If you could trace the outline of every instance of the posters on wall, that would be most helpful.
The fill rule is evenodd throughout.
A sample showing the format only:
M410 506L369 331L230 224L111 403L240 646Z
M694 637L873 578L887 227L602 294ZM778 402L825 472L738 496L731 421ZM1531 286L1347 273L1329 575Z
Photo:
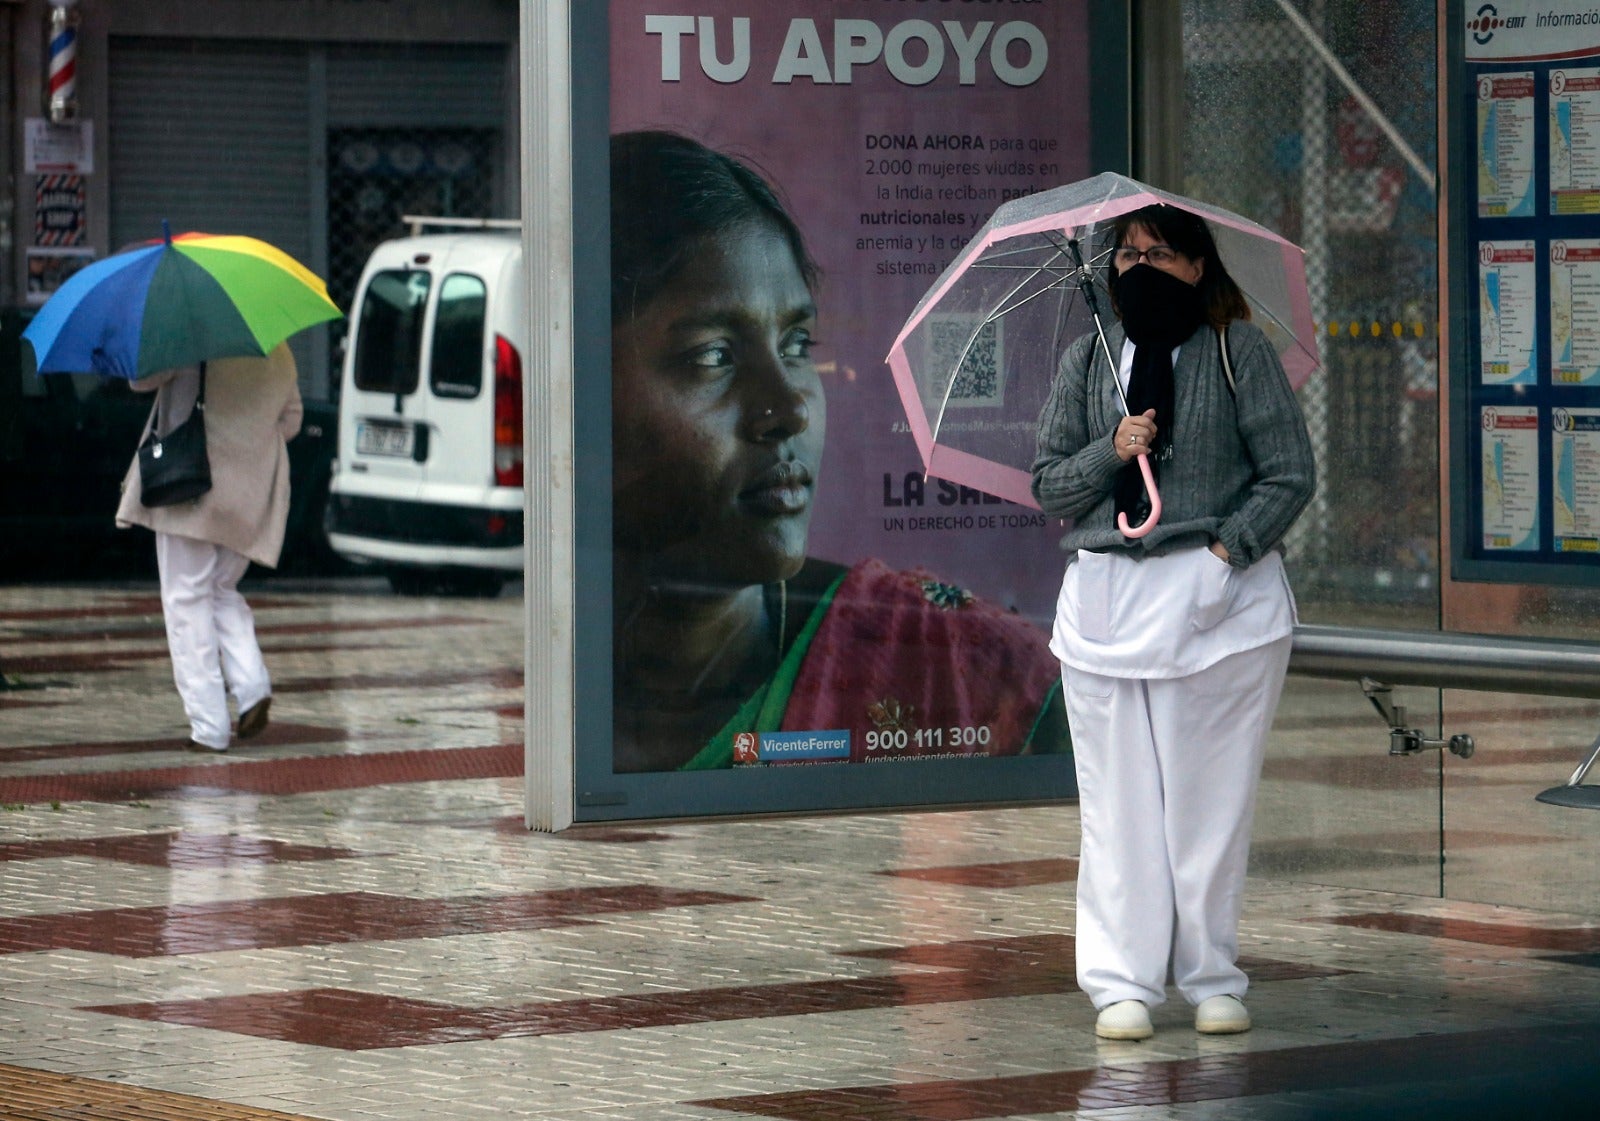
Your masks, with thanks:
M27 270L25 301L28 306L40 307L74 274L95 261L95 255L92 249L74 248L29 247L26 252Z
M1534 245L1531 241L1500 242L1486 241L1479 245L1479 309L1481 382L1486 385L1527 384L1534 381L1536 310L1536 291Z
M62 123L54 123L44 118L27 118L24 123L24 171L29 174L65 174L86 175L94 173L94 122L86 120Z
M1553 519L1554 549L1564 553L1595 553L1600 544L1600 408L1557 408L1553 412L1551 457L1553 464Z
M1535 408L1499 406L1486 406L1481 410L1482 444L1482 524L1485 549L1526 551L1537 547L1538 513L1538 414Z
M1533 211L1534 131L1534 83L1531 71L1483 77L1478 81L1478 212L1480 217L1510 217L1531 215Z
M1473 373L1460 386L1472 435L1463 447L1469 466L1458 475L1467 485L1457 571L1467 578L1534 579L1537 565L1549 579L1584 581L1600 547L1600 251L1594 217L1600 214L1600 15L1591 4L1564 0L1464 1L1458 10L1465 26L1459 149L1467 197L1461 207L1468 245L1474 248L1472 298L1458 305L1466 312Z
M24 123L24 171L33 176L34 229L31 244L26 251L27 266L24 299L27 306L41 306L74 273L94 260L94 252L87 247L86 176L94 171L92 121L53 123L43 118L28 118Z
M1600 384L1600 239L1553 239L1549 245L1551 382L1555 385L1582 386Z
M1549 130L1550 152L1549 212L1553 214L1600 214L1600 68L1563 68L1552 71L1549 82L1550 98Z
M884 357L902 323L930 283L1003 200L1093 174L1086 0L924 4L750 0L610 0L615 771L619 773L1062 752L1066 746L1057 664L1045 646L1063 566L1059 527L1032 509L925 476Z

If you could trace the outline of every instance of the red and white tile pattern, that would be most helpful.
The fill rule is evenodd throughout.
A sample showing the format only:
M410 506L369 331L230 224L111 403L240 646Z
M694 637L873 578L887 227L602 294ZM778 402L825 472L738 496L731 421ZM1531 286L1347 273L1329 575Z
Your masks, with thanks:
M521 828L521 601L398 599L355 582L318 589L270 585L252 596L276 692L270 731L214 760L189 756L150 588L0 587L0 667L23 687L0 696L0 1118L50 1118L93 1105L95 1117L323 1118L344 1121L527 1117L564 1121L683 1121L742 1116L812 1121L1381 1116L1383 1104L1448 1107L1461 1118L1539 1086L1546 1117L1560 1117L1570 1074L1590 1068L1600 1040L1600 893L1592 881L1592 824L1531 803L1600 710L1580 703L1471 697L1455 710L1481 730L1479 757L1439 779L1437 758L1390 760L1359 692L1329 683L1293 683L1268 761L1243 936L1256 1029L1243 1037L1196 1037L1181 1003L1156 1009L1157 1037L1144 1044L1099 1043L1071 966L1077 817L1073 806L592 827L548 837ZM1441 835L1452 867L1478 869L1439 897Z

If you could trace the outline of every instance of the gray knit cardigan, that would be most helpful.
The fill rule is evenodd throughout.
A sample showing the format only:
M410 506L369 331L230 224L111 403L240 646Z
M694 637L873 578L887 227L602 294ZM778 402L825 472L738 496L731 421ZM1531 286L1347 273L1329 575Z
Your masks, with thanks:
M1248 567L1279 544L1315 489L1315 462L1306 424L1277 354L1263 332L1249 321L1235 321L1226 334L1237 388L1231 392L1222 367L1218 332L1203 326L1181 346L1174 368L1176 417L1170 456L1160 464L1158 486L1164 509L1158 525L1144 538L1128 539L1116 528L1112 481L1123 466L1111 442L1122 412L1112 373L1093 333L1077 340L1067 348L1040 419L1031 490L1047 515L1073 520L1063 547L1124 550L1136 558L1222 541L1234 566ZM1112 354L1120 356L1125 335L1119 325L1109 323L1106 333Z

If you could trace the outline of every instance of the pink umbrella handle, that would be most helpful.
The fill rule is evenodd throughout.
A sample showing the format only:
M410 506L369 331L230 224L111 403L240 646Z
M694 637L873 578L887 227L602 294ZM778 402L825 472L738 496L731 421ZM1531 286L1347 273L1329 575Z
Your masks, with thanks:
M1137 457L1150 503L1150 511L1148 516L1138 527L1130 527L1126 514L1120 512L1117 517L1117 526L1124 536L1137 539L1149 533L1158 523L1162 510L1161 501L1146 454Z

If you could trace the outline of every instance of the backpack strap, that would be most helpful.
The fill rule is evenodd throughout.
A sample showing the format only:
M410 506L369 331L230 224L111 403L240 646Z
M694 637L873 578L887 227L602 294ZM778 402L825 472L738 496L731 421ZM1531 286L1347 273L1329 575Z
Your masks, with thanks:
M1223 370L1226 378L1230 394L1236 396L1236 387L1231 358L1231 348L1228 341L1226 324L1216 329L1219 341L1219 348Z

